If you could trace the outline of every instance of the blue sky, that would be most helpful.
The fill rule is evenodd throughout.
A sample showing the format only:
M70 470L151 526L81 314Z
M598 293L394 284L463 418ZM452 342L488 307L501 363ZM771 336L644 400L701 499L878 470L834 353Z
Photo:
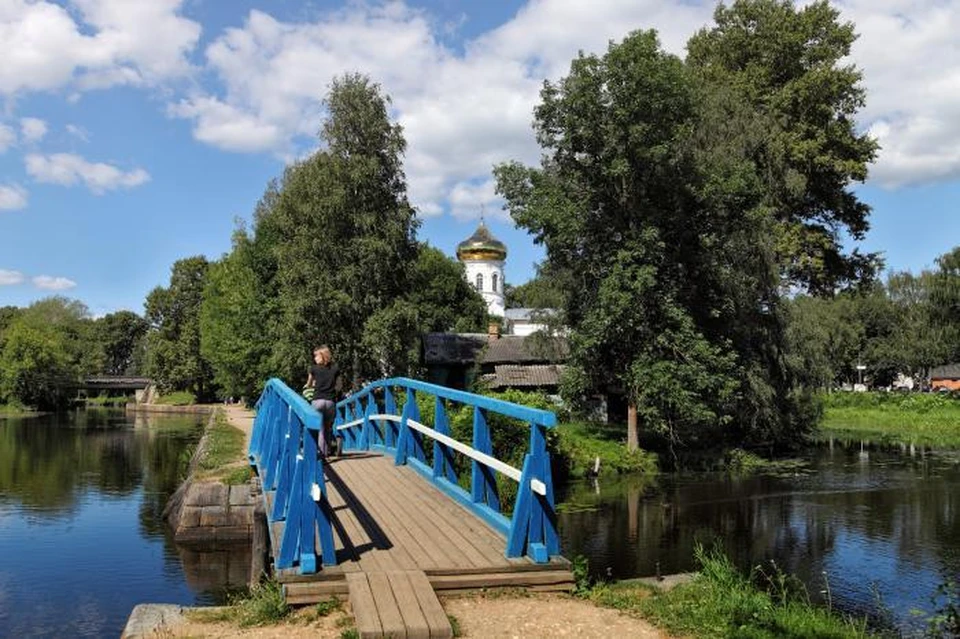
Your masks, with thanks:
M313 150L322 116L319 103L333 75L356 70L369 74L393 97L394 115L404 127L408 143L406 166L411 198L424 219L419 236L452 255L457 242L471 234L483 205L492 231L508 244L507 282L523 283L544 253L500 211L489 168L508 158L536 164L539 154L529 125L542 80L562 78L577 50L597 51L636 28L657 28L666 49L681 54L688 35L709 22L713 1L597 0L374 2L159 0L0 0L0 41L6 44L0 83L0 305L24 305L56 293L79 299L97 316L124 308L139 312L150 289L167 283L173 261L200 253L214 260L228 250L236 219L248 219L268 180L280 174L286 163ZM863 250L884 252L889 268L919 271L960 241L960 42L960 0L850 0L836 4L861 34L851 57L862 68L869 99L860 121L884 146L867 184L857 190L875 209Z

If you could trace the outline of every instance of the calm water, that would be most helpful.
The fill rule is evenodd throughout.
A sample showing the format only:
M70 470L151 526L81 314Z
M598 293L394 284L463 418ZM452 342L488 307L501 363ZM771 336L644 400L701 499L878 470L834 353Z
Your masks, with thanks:
M884 451L857 444L846 447L838 445L809 452L795 471L743 478L714 474L666 474L651 481L585 482L568 486L558 498L565 503L559 518L563 551L566 556L585 555L594 573L619 578L654 575L674 573L694 570L693 551L695 542L718 543L743 571L760 564L769 569L771 560L783 571L799 576L813 599L823 601L827 582L834 607L911 634L925 625L911 610L931 611L936 587L947 579L960 580L960 455L895 449Z
M133 606L145 602L192 604L216 602L220 587L232 580L244 583L249 567L249 553L199 552L176 548L160 516L167 499L176 488L202 429L198 417L126 417L122 411L82 411L72 414L0 421L0 637L118 637Z
M837 446L810 451L794 471L740 478L717 474L665 474L651 480L589 481L570 485L559 491L562 550L566 556L586 555L594 573L616 579L693 570L693 544L718 542L742 569L775 561L779 568L802 579L813 599L821 599L826 579L834 607L862 616L889 610L889 621L908 634L924 625L910 610L931 610L935 588L949 578L960 579L960 454ZM126 417L122 412L82 411L75 414L0 421L0 637L118 637L133 605L149 601L190 605L220 603L224 586L245 584L250 564L248 547L201 551L176 546L160 517L164 505L179 483L188 457L201 433L200 419L192 417Z

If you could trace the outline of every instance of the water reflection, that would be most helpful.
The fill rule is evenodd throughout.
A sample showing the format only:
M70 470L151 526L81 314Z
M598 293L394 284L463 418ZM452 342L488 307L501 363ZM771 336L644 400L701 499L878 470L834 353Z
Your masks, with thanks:
M586 482L568 487L559 518L564 554L588 556L594 573L620 578L656 574L658 562L663 573L692 571L694 543L719 543L742 569L774 563L781 569L802 579L812 599L821 599L827 578L834 605L858 615L879 616L887 606L902 630L923 623L910 613L913 608L930 611L930 598L941 581L960 578L960 465L956 454L942 455L909 446L891 451L878 446L835 443L805 455L805 465L787 473L740 477L718 474L668 474L651 481Z
M118 636L133 605L149 601L191 604L216 599L214 582L186 578L180 552L161 518L163 507L182 479L201 430L201 418L194 416L128 416L116 410L83 410L72 413L21 419L0 419L0 556L0 636ZM197 553L185 553L184 559L198 557Z

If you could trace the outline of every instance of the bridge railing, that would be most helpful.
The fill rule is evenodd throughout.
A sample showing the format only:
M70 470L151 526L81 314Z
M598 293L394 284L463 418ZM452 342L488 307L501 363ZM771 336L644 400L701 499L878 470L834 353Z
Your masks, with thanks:
M327 497L322 459L318 458L317 436L322 426L322 417L297 393L277 379L269 379L256 406L257 410L249 451L250 464L255 466L261 480L264 499L272 491L273 501L268 505L267 522L285 521L282 539L272 541L280 546L275 551L277 569L290 568L297 562L302 574L317 572L317 559L315 545L315 531L319 533L323 565L337 565L333 537L331 511Z
M338 403L334 428L343 439L344 450L378 450L394 456L395 464L409 466L474 513L506 537L505 556L510 557L530 556L537 563L549 562L550 556L559 554L554 495L550 459L546 446L546 429L556 426L556 415L550 412L406 378L392 378L375 382ZM491 431L487 417L491 412L525 422L529 429L529 446L523 457L522 468L516 468L493 456ZM473 428L471 444L460 442L452 437L448 405L452 403L472 407ZM497 472L518 482L517 497L509 517L503 513L496 478ZM470 491L459 485L454 463L454 452L470 459ZM422 423L417 399L418 394L433 398L433 428ZM427 464L424 436L433 440L432 465ZM404 398L398 402L396 393Z

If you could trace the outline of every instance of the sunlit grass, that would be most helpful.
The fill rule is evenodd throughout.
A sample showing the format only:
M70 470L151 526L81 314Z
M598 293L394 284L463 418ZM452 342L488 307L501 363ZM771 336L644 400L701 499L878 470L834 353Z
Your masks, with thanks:
M870 636L863 623L842 618L829 610L811 605L790 586L791 579L778 571L764 580L768 588L760 588L736 570L722 553L696 550L701 569L694 581L679 585L667 592L637 583L596 585L587 596L597 604L642 616L675 635L712 639L743 638L770 639L856 639Z
M878 443L895 443L912 444L937 448L960 448L960 400L933 394L853 393L835 393L824 397L825 412L819 435L821 439L830 438L869 440Z

